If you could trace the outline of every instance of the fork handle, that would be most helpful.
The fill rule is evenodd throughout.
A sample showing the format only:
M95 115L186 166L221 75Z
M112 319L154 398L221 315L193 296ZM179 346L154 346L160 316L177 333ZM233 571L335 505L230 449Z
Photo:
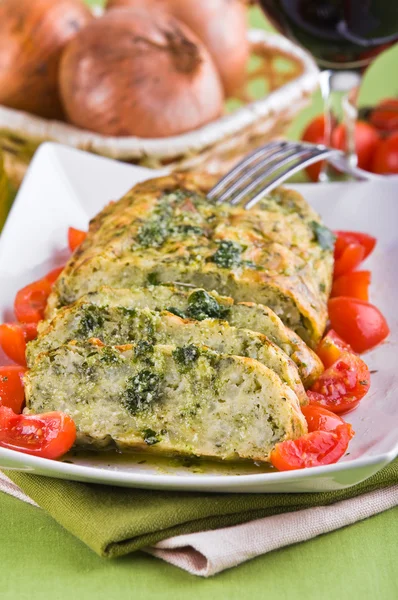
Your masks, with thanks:
M380 180L385 179L385 176L377 174L372 173L356 167L350 165L344 156L340 155L331 155L327 160L331 165L340 171L352 176L359 180Z

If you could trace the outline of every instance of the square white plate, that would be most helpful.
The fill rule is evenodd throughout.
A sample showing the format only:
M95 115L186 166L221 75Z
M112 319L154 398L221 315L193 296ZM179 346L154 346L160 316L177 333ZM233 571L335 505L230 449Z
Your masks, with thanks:
M365 231L377 237L378 243L375 251L364 267L372 270L371 300L382 310L390 325L391 335L387 342L366 355L365 359L373 373L371 390L357 409L346 417L356 432L346 456L337 464L294 472L265 472L255 467L208 466L194 470L165 460L162 465L144 462L145 457L125 456L110 458L109 454L70 458L71 462L51 461L0 448L0 468L16 469L65 479L144 488L220 492L290 492L335 490L351 486L369 477L398 455L398 321L397 317L398 211L398 180L385 182L318 184L308 184L295 186L316 209L331 228ZM86 229L90 219L110 200L117 199L139 181L156 176L159 172L131 166L58 145L49 143L41 146L35 155L0 238L0 321L13 320L12 309L14 297L18 289L64 263L69 254L66 248L66 234L69 226Z

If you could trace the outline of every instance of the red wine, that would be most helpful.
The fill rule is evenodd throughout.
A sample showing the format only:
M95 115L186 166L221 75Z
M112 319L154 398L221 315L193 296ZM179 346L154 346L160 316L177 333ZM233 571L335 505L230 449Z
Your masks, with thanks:
M374 59L376 55L398 39L398 0L260 0L261 5L272 23L285 35L308 49L322 68L349 69L365 67Z

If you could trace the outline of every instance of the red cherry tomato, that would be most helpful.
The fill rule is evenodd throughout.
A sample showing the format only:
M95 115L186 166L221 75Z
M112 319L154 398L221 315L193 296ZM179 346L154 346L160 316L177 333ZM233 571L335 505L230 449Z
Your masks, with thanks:
M380 102L371 112L369 118L369 122L381 132L393 132L398 130L398 98L388 98Z
M52 286L58 278L61 272L64 270L65 266L63 266L54 269L47 274L44 279L46 279Z
M6 407L17 413L21 413L25 400L23 379L26 369L19 366L8 366L6 367L0 367L0 407Z
M368 170L370 169L372 158L377 144L379 140L379 133L373 126L363 121L357 121L355 128L355 143L358 160L358 166L363 169ZM338 149L345 151L346 149L346 127L344 124L340 124L332 131L332 146Z
M0 407L0 446L32 455L50 459L58 458L70 450L76 440L76 428L72 419L63 413L55 412L31 416L15 414L10 408Z
M375 173L382 174L398 174L398 132L385 139L380 141L379 141L376 147L370 170Z
M85 239L87 235L87 232L77 229L70 227L68 231L68 241L69 247L72 252L74 252L77 247L81 245L81 244Z
M364 258L367 258L373 251L376 244L376 238L368 234L362 232L346 231L335 231L336 238L334 250L334 255L335 259L340 258L345 250L349 244L358 244L364 247Z
M368 301L369 297L369 288L371 280L371 275L370 271L355 271L341 276L334 280L331 293L331 297L343 296L356 298L361 300Z
M341 356L345 352L352 352L351 348L335 331L331 329L318 345L316 352L318 356L321 360L325 368L332 366Z
M371 125L363 121L357 121L355 129L355 142L358 159L358 166L369 171L374 151L379 140L379 132ZM325 143L325 121L323 115L319 115L307 126L302 135L301 140L315 144L321 144ZM346 128L344 124L340 124L332 131L332 137L331 146L342 150L346 150ZM306 167L306 172L312 181L318 181L322 162Z
M319 406L309 404L301 408L307 422L308 430L309 432L318 431L334 431L337 426L345 424L344 423L343 419L334 413Z
M277 444L271 453L270 460L274 467L281 471L300 469L330 464L337 462L346 452L350 440L354 434L350 425L345 423L336 427L335 431L317 431L311 432L295 440L285 441Z
M335 259L334 270L334 279L353 270L364 260L365 254L365 250L363 246L359 244L355 243L349 243L343 251L339 258Z
M36 338L37 334L37 323L31 323L21 324L17 323L0 324L0 345L6 355L15 362L20 365L26 366L26 360L25 355L26 347L26 343Z
M18 321L26 323L36 323L43 319L46 305L48 297L51 292L51 283L46 279L42 279L28 285L18 292L15 299L14 310Z
M323 144L325 141L325 121L323 115L319 115L312 121L309 124L304 131L301 139L304 141L315 144ZM305 170L309 177L313 181L318 181L323 162L319 162L309 166Z
M332 328L350 344L354 351L360 353L370 349L382 342L390 333L389 327L382 313L373 305L364 301L344 296L330 299L328 304L329 316Z
M307 393L311 404L323 407L337 414L349 411L354 408L368 391L370 386L370 375L368 367L361 358L349 352L344 352L338 360L325 370Z

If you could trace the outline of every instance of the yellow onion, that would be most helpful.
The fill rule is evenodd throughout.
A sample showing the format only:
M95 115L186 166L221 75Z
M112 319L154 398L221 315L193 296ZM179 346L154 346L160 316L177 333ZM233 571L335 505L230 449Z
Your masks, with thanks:
M9 107L26 111L48 118L60 118L62 111L58 90L58 66L63 47L87 23L92 19L91 13L81 0L0 0L0 103Z
M64 51L60 67L60 91L67 117L74 125L103 134L114 136L136 136L150 138L171 136L197 128L219 117L223 107L223 90L217 71L209 54L198 38L184 25L168 15L150 15L146 11L119 9L111 11L88 25L83 32L79 33Z
M203 42L211 54L220 74L227 95L231 95L242 86L245 78L246 68L249 55L249 45L247 37L247 3L243 0L108 0L107 9L119 7L144 7L153 14L160 10L164 10L187 25Z

